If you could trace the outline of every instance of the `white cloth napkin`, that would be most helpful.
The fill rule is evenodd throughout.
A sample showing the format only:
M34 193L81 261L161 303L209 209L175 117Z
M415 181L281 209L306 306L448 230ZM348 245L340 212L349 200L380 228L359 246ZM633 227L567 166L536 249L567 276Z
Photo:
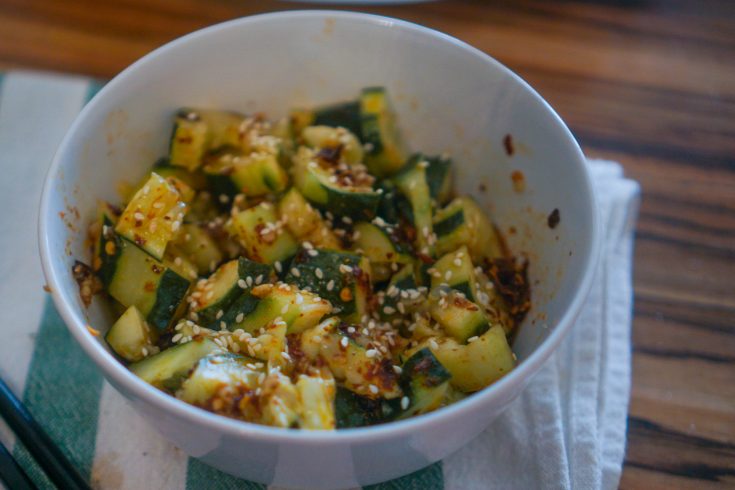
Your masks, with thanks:
M42 289L43 281L37 252L36 217L43 177L62 135L97 85L91 80L54 75L12 72L0 77L0 210L0 273L6 280L0 283L0 373L96 488L134 489L145 488L265 488L259 485L231 478L188 457L153 431L107 383L71 339ZM562 489L615 489L619 480L625 445L626 418L630 384L630 335L632 296L631 282L633 226L637 212L638 184L624 178L620 165L610 162L590 161L606 237L602 258L591 294L577 323L560 348L519 399L492 426L469 445L445 460L413 475L372 487L380 489ZM13 448L14 436L0 420L0 442ZM18 445L12 451L36 479L38 474Z

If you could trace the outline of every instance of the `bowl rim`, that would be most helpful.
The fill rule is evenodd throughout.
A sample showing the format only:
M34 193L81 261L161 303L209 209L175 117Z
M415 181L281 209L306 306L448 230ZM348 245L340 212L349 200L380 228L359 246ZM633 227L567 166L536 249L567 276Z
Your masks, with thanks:
M356 442L404 436L420 428L440 425L452 419L466 415L478 406L511 394L519 384L525 385L556 349L573 324L590 290L601 248L601 236L597 200L583 153L572 133L557 113L529 84L511 70L487 54L452 36L411 22L390 17L357 12L321 10L296 10L266 13L243 17L212 25L177 38L157 48L136 61L110 80L80 112L66 133L53 158L45 179L39 211L38 234L42 268L55 305L69 330L86 353L114 385L123 385L129 394L190 423L199 424L240 437L279 443L318 443ZM138 70L155 61L158 56L182 45L227 29L239 29L265 21L285 21L306 18L330 18L410 31L414 34L436 38L468 53L508 75L550 113L565 135L565 143L573 157L572 162L583 176L593 210L591 216L591 242L584 261L582 278L568 307L550 334L524 361L498 381L471 396L435 411L406 419L373 426L325 431L294 430L267 426L221 416L186 403L153 387L136 376L104 349L100 342L87 331L85 322L61 293L60 281L52 261L51 245L46 231L54 214L50 210L54 179L82 121L90 115L106 94L133 77Z

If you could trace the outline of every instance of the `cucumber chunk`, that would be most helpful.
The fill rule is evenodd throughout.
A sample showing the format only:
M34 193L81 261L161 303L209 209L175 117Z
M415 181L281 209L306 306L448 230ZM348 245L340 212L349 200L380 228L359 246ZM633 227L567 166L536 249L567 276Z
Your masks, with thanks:
M462 345L452 338L437 340L437 348L431 348L432 352L441 363L452 375L451 384L462 392L474 392L492 384L513 369L515 361L502 326L494 326L475 341Z
M421 153L415 153L409 159L404 169L410 169L420 164L425 166L426 170L426 179L429 187L430 197L440 204L446 203L451 196L452 188L451 159L441 156L428 156Z
M190 282L146 253L140 248L124 239L120 239L115 247L105 247L105 253L112 252L109 257L116 257L113 273L108 288L108 293L125 307L136 306L150 324L159 330L164 330L172 321L189 287Z
M370 264L368 259L357 254L320 249L314 251L302 250L294 257L287 275L284 280L287 284L295 284L300 288L309 290L328 300L334 307L336 312L348 321L358 322L368 310L368 302L371 291Z
M361 222L354 225L354 239L353 250L367 257L370 262L375 281L380 282L389 279L392 273L392 264L405 264L413 262L408 247L400 241L395 228L387 225L380 226L373 223Z
M443 254L455 250L461 246L466 245L474 262L480 263L485 259L489 259L506 256L505 249L493 224L479 206L471 197L464 196L455 199L444 208L438 211L434 217L433 221L437 238L436 253Z
M428 412L440 407L444 401L450 386L451 375L437 359L428 348L424 348L414 353L403 365L400 380L400 385L410 402L397 418L405 418Z
M383 87L372 87L363 89L360 99L360 107L362 123L361 130L363 142L368 149L365 162L371 173L379 177L389 176L399 170L406 161L406 153L395 119L393 107L386 91Z
M166 246L180 227L187 209L186 205L177 189L170 182L153 172L149 179L136 193L121 215L115 229L118 234L141 247L155 258L162 260Z
M182 384L175 396L186 402L218 413L256 422L259 417L255 406L249 402L254 402L256 398L254 394L259 385L258 379L264 371L264 365L244 356L230 353L214 353L200 359L189 376Z
M222 317L232 304L236 300L247 290L256 285L271 282L273 271L269 265L258 263L241 257L221 265L209 278L198 283L192 294L194 301L191 306L191 310L197 314L199 324L208 328L216 327Z
M489 322L482 308L456 291L448 288L440 287L431 290L430 299L429 314L444 329L446 333L462 343L473 337L481 335L489 329Z
M264 202L256 206L244 210L235 215L227 225L229 232L237 237L244 248L248 258L257 262L272 264L277 261L283 261L296 253L298 246L292 234L279 222L275 208L271 203Z
M443 256L429 269L431 273L431 287L434 288L443 285L445 285L464 294L466 298L472 301L476 301L478 296L477 291L477 283L474 269L469 252L466 246L461 246L455 251L448 253Z
M431 257L434 253L435 237L433 230L431 197L426 177L426 167L419 165L401 172L393 178L395 183L410 204L412 223L415 229L415 246L420 254Z
M253 293L263 294L249 313L244 313L242 319L231 324L226 322L227 328L234 330L241 329L252 334L279 318L286 323L288 328L287 333L298 333L313 327L318 324L323 317L330 312L332 308L329 302L308 291L300 290L296 287L280 284L270 288L264 288L265 294L257 290ZM249 308L254 303L250 302L242 305Z
M313 150L305 147L300 147L295 156L292 171L295 186L308 201L319 209L326 210L338 216L347 216L355 220L368 220L374 217L381 195L372 188L373 178L362 170L348 167L344 164L337 166L321 161Z
M296 383L296 388L298 391L301 402L301 412L299 418L299 426L304 429L321 430L331 430L336 427L334 406L336 387L333 377L326 370L322 370L322 374L312 376L300 375Z
M222 194L232 198L237 194L241 193L249 197L256 197L283 191L288 183L288 175L278 162L277 154L261 153L253 153L246 155L238 151L227 151L208 158L203 170L215 190L220 190Z
M148 352L153 352L154 337L153 333L140 312L135 306L130 306L117 320L106 334L105 339L112 349L121 357L127 361L134 362L139 361L146 357Z
M148 358L130 365L130 370L139 377L150 384L158 388L169 392L173 392L180 387L183 382L188 376L193 367L204 357L215 353L222 352L222 349L209 339L198 339L187 343L174 346Z

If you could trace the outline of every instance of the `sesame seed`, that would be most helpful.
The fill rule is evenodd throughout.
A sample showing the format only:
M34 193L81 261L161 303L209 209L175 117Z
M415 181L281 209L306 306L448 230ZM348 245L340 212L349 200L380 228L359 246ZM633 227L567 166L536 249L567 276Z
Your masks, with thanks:
M135 212L133 216L134 216L134 219L138 221L142 221L145 217L142 213L138 212Z
M330 280L327 284L326 289L327 287L327 291L332 291L335 285L334 280Z
M244 317L244 313L240 312L242 313L238 313L238 314L235 318L236 323L239 323L243 321Z
M181 221L175 221L172 223L171 230L174 231L174 232L178 230L181 224Z
M264 277L263 274L261 274L257 276L255 280L255 284L258 285L262 283Z
M322 279L323 277L323 272L320 267L315 269L315 274L317 278Z
M177 333L177 334L173 336L172 341L175 343L179 341L183 336L183 334L181 333Z
M141 353L145 358L148 354L148 349L146 347L142 347L141 352Z
M373 358L378 355L378 351L374 349L368 349L366 352L366 356L369 358Z
M226 322L222 321L220 321L220 329L222 330L226 330L227 326Z
M402 369L401 366L395 365L393 365L393 369L395 373L400 375L402 373Z
M296 296L296 301L295 299L296 304L302 304L304 299L302 295L299 293L297 293Z
M299 276L300 278L300 272L298 268L295 267L290 270L291 274L298 278Z
M445 280L449 281L450 280L452 276L452 271L448 269L444 275Z
M374 394L377 394L379 391L378 387L376 385L372 384L370 384L369 387L370 392Z
M280 354L284 359L288 361L292 359L291 358L289 354L285 352L281 352Z
M223 310L220 309L216 314L216 319L218 320L222 317L224 313Z
M194 325L192 328L194 334L197 335L201 332L201 328L198 325Z
M176 257L174 260L174 264L181 267L182 261L181 257Z
M399 302L398 304L397 302L397 307L398 311L402 314L405 314L405 307L403 303Z
M355 329L353 326L349 326L347 329L348 333L353 334L354 334L356 330Z
M340 341L341 346L344 348L346 348L348 345L348 341L347 337L342 337L342 339Z
M306 242L303 242L303 247L308 250L314 248L312 244L308 241L304 241Z
M462 260L458 257L456 258L455 258L453 262L455 266L460 267L462 264Z
M286 314L289 308L289 304L287 303L286 303L281 310L281 314Z
M383 309L384 313L390 315L390 314L394 314L396 310L393 307L389 306L385 306Z
M439 347L437 342L433 339L430 339L429 342L430 348L433 350L438 350Z
M404 411L405 410L409 407L409 403L410 401L408 397L407 396L403 396L401 400L401 407Z
M342 221L347 224L352 224L353 222L353 221L350 217L346 216L342 216Z
M276 261L274 264L274 267L278 273L282 272L282 266L280 261Z
M241 279L239 279L237 283L240 288L245 289L247 288L247 285L245 280Z
M249 287L252 287L254 282L252 277L248 276L246 278L246 282Z
M480 338L477 336L473 336L467 339L467 343L471 343L476 341Z
M225 204L230 201L228 196L224 194L220 194L218 198L221 203Z
M345 264L341 264L339 267L340 272L345 273L351 273L353 269L352 268L351 266Z
M209 291L205 296L205 299L208 300L213 298L214 294L214 292L213 291Z

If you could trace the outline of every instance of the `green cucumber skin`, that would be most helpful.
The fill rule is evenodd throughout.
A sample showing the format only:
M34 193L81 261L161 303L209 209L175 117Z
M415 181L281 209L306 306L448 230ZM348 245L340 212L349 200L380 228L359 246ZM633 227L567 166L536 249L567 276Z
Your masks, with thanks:
M364 114L361 118L361 131L363 144L368 145L372 145L368 153L370 155L379 155L383 150L383 146L378 116L374 114Z
M219 311L228 312L232 311L232 306L249 288L242 289L236 281L227 293L215 303L208 307L198 312L198 318L202 325L208 328L215 328L222 320L229 324L231 323L225 318L216 319ZM238 258L238 279L245 280L248 276L254 280L262 274L263 280L260 284L270 282L271 276L273 269L269 265L256 262L243 257Z
M458 211L439 222L434 225L434 230L438 237L446 236L452 233L465 223L464 211L461 207Z
M237 187L232 181L229 176L214 174L207 174L206 177L208 185L216 198L214 200L220 208L227 209L229 208L229 200L227 203L223 203L217 198L221 195L226 195L231 200L239 193L239 189Z
M323 210L332 212L335 216L348 216L355 220L369 220L375 217L377 208L381 197L378 193L365 193L361 194L342 192L327 186L327 204L321 207Z
M355 135L358 139L362 141L362 134L360 112L360 101L350 101L317 108L314 112L314 120L312 125L323 125L333 127L343 127Z
M106 289L108 288L114 277L116 271L117 263L122 252L123 246L121 237L113 232L110 238L105 237L103 233L101 237L101 248L99 252L101 261L101 265L97 274ZM116 252L112 255L108 255L105 251L105 243L111 240L114 244ZM103 217L103 225L114 231L115 225L105 214Z
M148 314L147 319L149 323L160 331L166 330L172 318L185 296L190 284L188 280L182 277L170 269L166 269L163 274L157 288L156 300L151 310Z
M429 348L423 348L415 353L403 364L399 384L406 394L411 394L419 388L423 389L436 387L451 379L451 375L436 358Z
M422 161L426 161L428 165L426 168L426 178L430 193L431 198L442 202L446 201L448 196L441 196L443 190L449 185L447 181L450 177L452 163L451 159L440 157L442 156L428 156L421 153L415 153L410 157L405 165L399 173L408 172Z
M270 265L257 262L251 260L243 257L240 257L238 261L238 274L240 278L252 277L255 280L258 276L263 275L263 283L269 282L274 270Z
M475 300L469 281L465 281L460 283L450 285L450 288L462 293L469 300L474 302Z
M384 180L378 185L378 189L382 189L382 193L376 210L376 215L383 219L385 222L398 225L400 213L398 205L398 192L394 184L388 180Z
M246 316L254 312L260 301L260 298L254 296L248 292L246 292L234 301L229 307L219 321L224 321L226 325L232 329L236 324L236 318L241 313Z
M360 119L363 144L369 144L373 146L367 154L374 155L380 154L383 150L381 130L378 116L375 114L361 114ZM386 88L379 86L374 87L367 87L362 90L361 94L361 98L366 95L375 92L383 94Z
M387 422L394 419L400 412L400 398L390 400L380 399L371 399L357 394L346 388L338 387L336 391L335 404L335 413L337 428L362 427Z
M289 284L295 284L301 289L308 287L321 297L328 300L333 306L341 308L340 315L345 316L354 312L356 308L355 298L357 294L355 290L358 278L356 273L359 268L360 256L355 254L322 250L317 250L318 255L314 257L309 256L303 249L294 257L284 281ZM340 292L346 287L352 291L352 300L345 302L340 297ZM343 264L353 268L353 273L344 274L340 272L339 267ZM327 290L326 286L330 280L334 280L334 286L331 291ZM323 275L321 279L316 275L316 268L321 269ZM291 272L293 268L298 269L299 273L298 277Z

